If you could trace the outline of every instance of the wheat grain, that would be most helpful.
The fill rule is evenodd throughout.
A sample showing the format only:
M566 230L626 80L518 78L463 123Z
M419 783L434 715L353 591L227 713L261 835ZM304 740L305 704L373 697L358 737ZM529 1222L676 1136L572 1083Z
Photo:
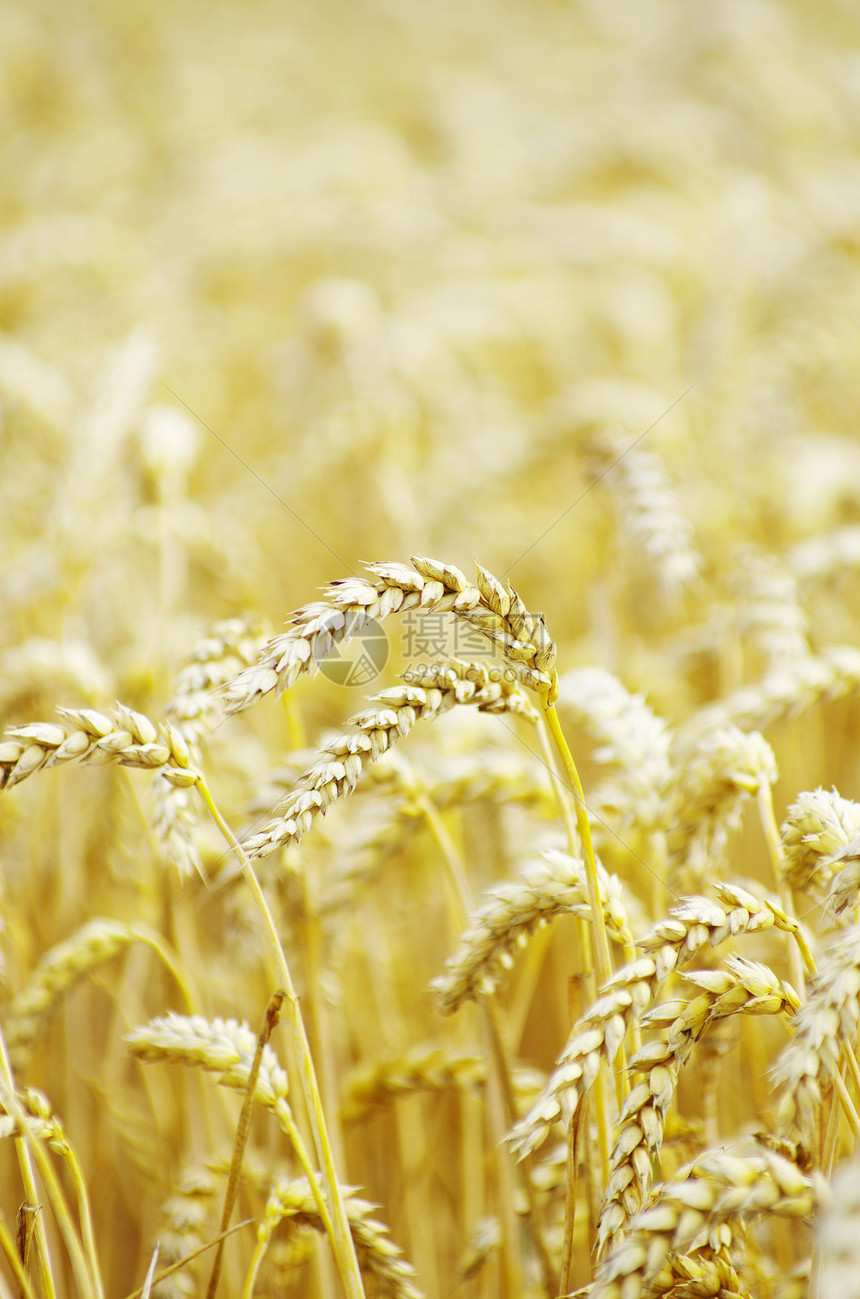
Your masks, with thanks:
M658 1274L671 1253L687 1252L697 1239L713 1241L721 1224L763 1213L799 1219L811 1217L821 1198L816 1186L787 1160L771 1152L765 1151L747 1156L711 1151L680 1171L675 1179L661 1187L652 1206L632 1219L629 1233L600 1266L591 1294L592 1299L634 1299L647 1291L650 1280Z
M693 747L673 754L676 765L671 806L671 828L668 839L670 885L684 889L702 887L710 872L722 865L730 834L738 828L745 805L763 785L772 785L777 777L776 762L771 748L759 733L744 734L737 726L727 726L702 735Z
M209 1020L201 1016L182 1016L170 1011L167 1016L156 1018L132 1031L126 1038L131 1054L145 1063L167 1062L188 1065L216 1073L220 1084L241 1091L246 1090L257 1045L257 1036L245 1023L217 1018ZM274 1114L289 1136L294 1130L288 1100L288 1079L270 1046L264 1048L255 1091L255 1098Z
M34 723L8 729L4 743L0 741L0 790L10 789L39 770L72 761L104 764L114 761L126 766L160 771L172 784L189 785L195 782L196 774L188 769L188 750L182 738L168 723L158 728L142 714L117 703L111 717L91 709L57 709L66 724Z
M615 498L618 523L624 542L634 554L645 561L643 567L667 597L675 598L697 578L702 561L693 544L693 528L681 509L675 490L661 461L656 455L636 444L623 431L604 435L594 446L595 472L604 477Z
M246 667L251 665L267 640L264 626L259 619L247 617L229 619L214 623L208 631L190 650L185 664L176 677L173 694L164 715L179 729L189 745L197 744L214 729L223 716L222 702L218 691Z
M785 1088L779 1111L781 1130L787 1136L797 1130L807 1151L814 1152L821 1115L823 1089L837 1081L843 1049L852 1051L860 1022L860 926L852 926L821 960L818 972L809 987L807 999L796 1018L796 1037L781 1053L773 1072L774 1083Z
M619 1116L610 1163L610 1176L604 1194L597 1234L598 1256L602 1255L633 1214L640 1210L650 1189L652 1166L661 1149L667 1111L675 1093L679 1070L687 1062L694 1045L714 1022L735 1014L793 1014L800 1005L797 993L764 965L730 956L725 971L706 971L685 974L684 978L701 990L692 1000L669 999L642 1016L642 1027L666 1030L665 1039L650 1043L629 1060L630 1071L644 1075L630 1093Z
M527 864L516 881L493 889L486 904L473 916L456 952L446 963L446 973L432 984L445 1014L455 1011L463 1002L494 991L504 969L512 967L515 952L524 946L530 934L559 914L590 915L584 863L561 851L546 850L538 861ZM622 946L631 947L633 941L622 900L621 882L598 865L600 898L609 935Z
M174 1190L162 1206L162 1223L158 1235L161 1266L167 1267L185 1258L204 1243L208 1234L212 1232L216 1208L215 1198L219 1190L219 1182L209 1168L195 1166L184 1169L177 1178ZM189 1299L199 1290L191 1267L181 1269L158 1284L158 1299Z
M670 732L668 723L654 713L641 696L630 694L616 677L600 668L582 668L564 674L559 680L559 706L565 716L570 716L597 742L594 761L617 768L606 782L589 796L589 805L603 815L611 815L622 827L635 823L647 830L665 826L669 817L667 789L673 771L669 760Z
M388 1102L394 1097L418 1091L470 1091L481 1088L486 1083L487 1067L482 1055L455 1049L440 1043L427 1043L414 1046L401 1053L357 1068L345 1079L342 1115L345 1123L354 1123L364 1118L375 1108ZM513 1069L512 1081L517 1098L532 1098L546 1080L539 1070Z
M639 1021L670 973L690 960L706 946L715 947L726 938L744 932L756 932L784 922L772 905L763 905L742 890L721 885L719 904L702 897L690 897L671 910L670 916L636 944L650 953L622 967L602 989L601 996L584 1017L577 1022L541 1097L511 1135L513 1147L522 1157L537 1148L545 1139L552 1124L562 1117L569 1123L595 1079L603 1056L611 1068L618 1050L631 1026Z
M511 673L520 683L540 692L551 689L556 650L539 615L531 615L509 583L504 586L478 565L475 586L456 568L416 555L411 568L399 563L368 564L366 569L377 581L355 578L333 582L325 591L323 600L303 607L290 617L290 630L272 639L257 656L257 664L244 670L225 688L226 711L233 713L243 710L271 692L288 690L302 674L324 660L336 645L345 643L373 622L380 622L391 614L415 609L451 613L479 630L501 652Z
M411 1048L400 1055L365 1066L356 1071L346 1080L342 1113L345 1123L354 1122L362 1118L387 1098L415 1090L471 1090L483 1084L486 1077L486 1066L481 1056L464 1051L455 1051L439 1044L428 1044Z
M394 1299L424 1299L417 1285L414 1270L391 1240L387 1228L372 1216L377 1206L356 1197L354 1190L345 1187L345 1201L348 1218L362 1269L373 1277L376 1294ZM306 1177L287 1182L282 1179L274 1185L270 1194L261 1231L263 1243L278 1223L287 1221L297 1226L309 1226L319 1231L322 1227L314 1198Z
M791 889L821 894L830 886L837 886L838 913L845 909L852 897L853 868L845 885L838 887L838 877L852 858L852 844L860 832L860 805L840 797L836 790L819 789L801 793L790 807L780 832L783 854L781 866L782 874Z
M773 556L757 553L744 553L739 556L737 585L741 603L736 615L739 633L756 652L767 670L783 663L808 659L810 652L808 637L808 619L799 604L797 586L791 571Z
M469 704L484 712L533 712L518 687L490 670L460 661L420 677L431 684L394 687L372 697L368 702L375 705L351 719L349 731L326 744L315 763L301 777L295 789L276 807L277 816L242 843L250 858L262 857L289 843L300 841L318 815L323 815L334 802L352 792L366 764L375 762L396 742L408 733L419 720L431 720L458 704Z

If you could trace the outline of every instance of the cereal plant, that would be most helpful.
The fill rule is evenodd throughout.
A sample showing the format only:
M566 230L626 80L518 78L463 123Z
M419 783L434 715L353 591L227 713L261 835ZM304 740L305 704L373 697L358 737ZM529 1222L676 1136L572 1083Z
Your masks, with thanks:
M0 8L4 175L0 249L0 1299L229 1296L245 1299L498 1299L860 1296L860 751L860 515L857 15L846 4L736 0L725 5L387 2L83 7L47 4Z

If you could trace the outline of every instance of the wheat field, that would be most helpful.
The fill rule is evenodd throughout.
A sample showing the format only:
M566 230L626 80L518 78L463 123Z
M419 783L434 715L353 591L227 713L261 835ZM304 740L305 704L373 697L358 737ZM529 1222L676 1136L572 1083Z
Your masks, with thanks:
M860 18L850 0L473 1L365 0L61 4L0 5L0 549L0 1298L536 1299L540 1296L860 1299L860 567Z

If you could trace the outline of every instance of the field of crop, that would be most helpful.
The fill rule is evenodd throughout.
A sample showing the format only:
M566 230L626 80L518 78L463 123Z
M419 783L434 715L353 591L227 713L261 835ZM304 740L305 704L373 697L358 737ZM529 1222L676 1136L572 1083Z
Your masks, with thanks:
M505 0L253 0L5 3L0 6L0 1215L0 1299L225 1296L234 1299L860 1298L860 17L850 0Z

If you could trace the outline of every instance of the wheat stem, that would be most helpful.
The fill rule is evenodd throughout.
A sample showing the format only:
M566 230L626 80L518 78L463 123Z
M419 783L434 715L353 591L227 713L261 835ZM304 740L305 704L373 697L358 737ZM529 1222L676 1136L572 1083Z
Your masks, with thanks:
M598 979L601 986L610 979L612 972L607 934L601 906L594 851L583 791L577 769L563 733L554 704L548 703L548 694L541 695L547 725L559 755L566 775L575 796L575 807L576 821L586 869L586 879L592 915L592 926L595 937Z
M364 1292L353 1241L327 1135L321 1100L299 1003L284 953L271 912L250 860L219 811L202 776L197 780L197 788L216 824L237 856L244 876L264 920L280 977L286 996L303 1091L331 1212L331 1240L347 1299L363 1299ZM311 1188L316 1181L311 1177Z
M42 1292L46 1299L56 1299L50 1256L44 1222L41 1213L36 1213L34 1234L36 1242L38 1262ZM14 1142L25 1193L25 1198L30 1204L39 1205L40 1201L36 1185L28 1144L23 1135L16 1136ZM0 1026L0 1076L4 1092L14 1098L14 1082L9 1063L4 1034Z
M562 730L555 707L550 701L550 694L540 696L546 721L574 793L575 813L585 866L585 876L591 913L591 925L595 940L598 980L601 987L608 982L612 974L607 933L600 898L595 857L583 790L576 766ZM609 1166L608 1107L602 1084L602 1063L596 1082L595 1100L602 1169L606 1181ZM626 1055L622 1039L614 1061L616 1098L620 1109L629 1088L626 1065Z
M782 845L774 811L772 787L769 781L761 780L756 791L756 799L776 888L783 909L790 912L792 905L791 895L780 869L782 858ZM805 980L799 944L789 944L789 960L792 982L802 998L805 988Z
M55 1218L66 1246L80 1295L102 1299L102 1291L97 1271L95 1275L90 1273L69 1209L67 1200L40 1140L34 1136L27 1121L27 1115L14 1092L4 1082L0 1084L0 1097L5 1110L16 1122L25 1138L30 1144Z
M506 1117L502 1123L496 1121L492 1095L488 1093L488 1112L497 1129L494 1133L501 1160L508 1157L502 1152L506 1127L510 1127L518 1116L511 1067L506 1048L498 1006L492 992L481 999L493 1062ZM468 913L474 910L474 901L470 885L459 854L437 810L427 796L420 794L418 804L439 847L448 872L461 925L465 925ZM554 1272L545 1242L529 1168L522 1167L521 1180L526 1195L535 1246L539 1257L545 1287L550 1297L554 1292ZM521 1270L516 1253L516 1231L512 1231L510 1247L515 1254L510 1263L515 1276ZM512 1201L502 1211L502 1219L506 1224L515 1223ZM510 1179L505 1171L499 1179L500 1192L507 1197Z
M0 1247L5 1255L18 1283L20 1299L37 1299L26 1270L27 1256L12 1239L4 1219L0 1215ZM19 1221L22 1213L30 1210L36 1217L40 1212L39 1208L26 1203L21 1205L18 1211ZM19 1255L23 1252L23 1258Z

